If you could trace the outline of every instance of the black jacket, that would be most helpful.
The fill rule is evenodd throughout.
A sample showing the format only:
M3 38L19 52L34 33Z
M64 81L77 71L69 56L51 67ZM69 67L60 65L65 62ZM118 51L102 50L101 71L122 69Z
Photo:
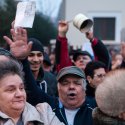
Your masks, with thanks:
M88 84L90 83L87 83L86 90L86 96L96 97L95 96L95 88L93 88Z
M44 69L40 68L37 80L36 81L38 86L42 89L42 84L44 84L44 91L48 94L52 96L56 96L57 92L57 83L56 76L52 74L52 73L47 71L43 71L43 70Z
M27 94L27 101L31 104L35 106L35 105L39 103L46 102L51 106L56 115L59 119L60 121L66 123L64 124L68 125L67 122L67 121L64 108L62 104L59 100L58 98L50 96L45 93L37 86L34 78L31 71L27 60L23 60L25 61L22 61L24 69L25 74L25 78L26 82L25 82ZM86 98L85 102L82 105L78 111L75 117L74 121L74 125L93 125L92 116L92 102L90 101L93 101Z

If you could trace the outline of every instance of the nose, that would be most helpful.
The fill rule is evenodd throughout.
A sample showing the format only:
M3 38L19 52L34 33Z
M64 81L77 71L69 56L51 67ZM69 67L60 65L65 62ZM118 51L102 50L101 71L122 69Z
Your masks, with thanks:
M83 61L85 59L81 58L80 57L80 61Z
M17 91L16 89L15 95L16 97L20 97L24 95L24 92L19 89Z
M38 59L39 61L38 56L34 56L33 60L36 61L38 61Z
M74 83L71 82L69 86L69 89L74 89L75 87Z

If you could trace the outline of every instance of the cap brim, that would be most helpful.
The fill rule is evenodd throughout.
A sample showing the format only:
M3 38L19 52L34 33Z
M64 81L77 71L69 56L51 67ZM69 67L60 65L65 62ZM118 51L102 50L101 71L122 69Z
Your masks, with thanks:
M75 75L82 78L85 78L84 72L80 69L75 67L76 66L70 66L72 67L67 68L69 67L64 68L58 73L57 77L57 81L58 81L63 77L67 75Z

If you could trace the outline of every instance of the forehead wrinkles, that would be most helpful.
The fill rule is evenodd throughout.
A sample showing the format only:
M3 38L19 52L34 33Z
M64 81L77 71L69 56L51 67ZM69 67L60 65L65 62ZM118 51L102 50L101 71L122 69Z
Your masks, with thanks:
M21 87L25 88L25 87L24 83L22 79L19 75L15 74L8 74L8 75L4 77L1 79L0 80L0 89L2 90L6 90L8 88L16 88L17 89Z

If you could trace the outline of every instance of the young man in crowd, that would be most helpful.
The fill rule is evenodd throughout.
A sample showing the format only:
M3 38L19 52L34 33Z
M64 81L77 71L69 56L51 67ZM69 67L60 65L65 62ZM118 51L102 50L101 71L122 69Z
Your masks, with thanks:
M28 41L32 41L33 45L32 43L32 47L31 51L28 56L28 59L30 66L31 69L35 79L36 79L38 86L40 86L41 89L47 93L52 96L55 96L56 94L56 90L57 82L56 78L53 74L49 72L44 70L42 66L43 66L44 55L44 51L43 46L39 40L35 38L29 38Z

